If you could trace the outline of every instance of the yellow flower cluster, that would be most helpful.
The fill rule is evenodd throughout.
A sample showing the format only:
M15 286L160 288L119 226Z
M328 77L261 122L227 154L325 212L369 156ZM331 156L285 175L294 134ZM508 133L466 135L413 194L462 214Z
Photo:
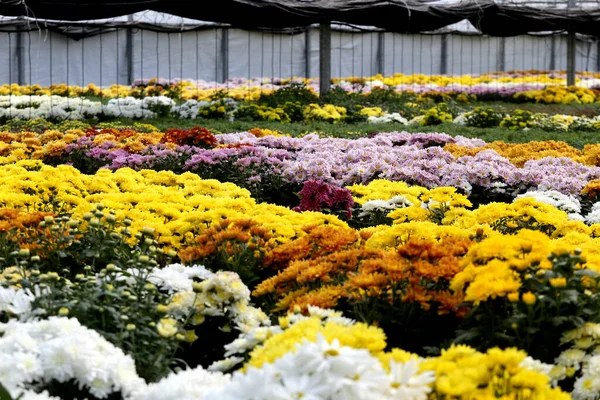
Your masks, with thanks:
M0 206L22 209L31 209L42 204L53 202L76 218L80 218L99 203L116 212L117 219L129 218L134 221L131 230L134 235L145 227L155 228L159 242L167 248L178 248L187 240L191 240L193 235L224 219L238 219L249 218L260 221L262 227L271 231L275 242L284 242L304 234L303 227L307 225L331 224L345 226L343 222L332 216L314 212L297 213L287 208L264 203L257 204L250 196L248 191L230 183L221 183L215 180L203 180L193 173L186 173L179 175L165 171L158 172L149 170L136 171L126 168L117 171L101 170L94 175L86 175L69 166L48 167L37 161L21 161L14 164L0 167Z
M539 159L547 157L565 157L570 158L577 162L583 163L589 165L597 165L600 161L600 145L585 145L583 152L562 141L551 141L532 141L525 143L507 143L503 141L496 141L489 143L484 146L475 148L469 148L453 144L449 144L445 145L444 150L450 152L457 158L464 156L474 156L480 152L486 150L492 150L511 161L515 166L522 167L529 160Z
M549 376L529 368L524 364L527 354L523 351L512 348L505 349L493 348L483 354L468 346L454 346L442 351L441 356L422 359L415 355L400 349L394 349L385 353L386 339L384 332L379 328L359 323L347 326L333 322L324 322L316 316L298 322L279 333L271 336L251 352L248 366L259 367L267 363L271 363L288 353L296 351L296 346L306 340L315 342L318 335L322 335L329 343L337 339L342 346L369 350L381 363L383 368L389 370L390 361L401 362L418 360L420 372L431 371L435 373L432 394L435 398L468 399L558 399L570 399L570 395L551 387Z
M515 99L521 101L534 101L538 103L553 104L569 104L573 103L580 104L588 104L596 102L597 96L595 92L589 89L575 86L564 87L562 86L553 86L540 90L533 90L516 93L514 96Z
M421 370L434 370L436 375L433 391L437 394L436 398L489 400L496 399L516 399L541 400L545 399L566 400L572 397L556 388L551 388L550 379L547 375L527 368L522 364L527 356L525 352L514 348L510 348L502 350L498 348L489 349L486 353L481 353L467 346L453 346L448 349L442 351L441 356L427 359L421 364Z
M256 347L250 354L249 366L259 367L266 363L271 363L286 354L295 350L297 345L306 340L315 342L320 334L330 342L335 339L339 339L340 345L356 348L367 349L374 355L382 353L386 346L386 336L382 329L362 323L356 323L349 326L334 322L326 322L324 325L319 317L312 317L305 320L295 323L281 333L272 336L265 341L262 346Z
M510 73L499 73L497 72L473 76L469 74L456 76L440 75L412 74L407 74L397 73L391 76L384 77L380 74L370 77L363 78L359 77L351 77L334 79L334 83L342 80L354 83L363 83L375 81L380 81L389 86L406 85L427 85L446 86L459 84L470 86L479 84L502 83L517 83L521 84L534 83L549 85L564 85L567 79L559 77L552 71L541 71L534 70L530 71L510 71ZM578 75L587 77L596 78L600 77L598 73L578 73ZM581 79L578 77L577 82Z
M385 114L383 110L379 107L365 107L360 110L360 114L369 117L373 116L378 117L382 116Z
M391 181L383 179L372 180L368 185L358 184L347 187L351 192L356 203L362 205L368 201L373 200L388 200L396 196L403 196L415 206L420 207L422 202L426 202L447 203L448 205L469 207L472 205L466 196L457 193L456 189L451 187L440 187L433 189L429 189L418 186L409 186L405 182L397 181Z
M304 116L307 121L319 121L336 122L340 121L345 117L347 112L346 108L336 106L332 104L326 104L322 106L315 104L311 104L304 109Z

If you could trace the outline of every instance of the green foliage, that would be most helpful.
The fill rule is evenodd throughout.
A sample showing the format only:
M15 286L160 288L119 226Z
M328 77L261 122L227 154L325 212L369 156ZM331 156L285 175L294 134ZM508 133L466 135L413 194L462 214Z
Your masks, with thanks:
M445 122L453 122L452 114L449 113L448 107L446 103L441 103L437 106L427 110L423 117L420 123L426 126L435 125L439 125Z
M503 118L502 114L494 110L490 107L476 107L471 111L465 114L465 122L466 126L482 128L498 127Z
M456 341L482 349L498 346L502 348L513 346L526 350L531 357L547 362L553 362L559 353L560 338L562 333L582 326L588 321L597 321L600 317L600 293L595 289L600 279L599 273L585 268L585 261L577 251L573 253L552 254L549 258L553 264L551 269L540 269L535 263L518 272L522 284L517 298L512 301L506 297L490 299L473 308L462 327ZM523 293L534 297L528 301L523 301Z
M262 106L255 104L247 104L239 107L232 113L235 119L243 121L271 121L285 123L290 122L290 118L283 108L274 108L266 106Z
M320 101L317 95L303 83L290 83L290 84L281 88L270 94L263 94L258 101L259 104L266 105L272 107L277 107L288 102L295 103L293 102L298 102L303 105L306 105Z
M169 296L148 282L147 278L154 267L164 265L170 260L165 254L157 250L157 242L153 237L153 230L147 228L133 238L128 228L132 221L117 222L112 214L106 212L99 204L96 209L85 215L83 224L66 217L46 217L39 226L48 234L31 235L25 238L10 231L0 234L3 256L0 260L0 271L16 265L16 270L10 277L19 279L15 283L26 289L40 291L33 304L34 309L42 311L44 316L65 315L77 318L81 324L100 333L103 337L129 354L136 360L136 367L140 376L153 382L169 373L174 361L173 357L181 343L174 337L164 338L157 332L156 324L164 316L157 307L168 302Z
M517 110L511 115L507 116L501 121L500 126L512 130L521 130L532 127L534 123L533 117L533 113L529 111L525 110Z

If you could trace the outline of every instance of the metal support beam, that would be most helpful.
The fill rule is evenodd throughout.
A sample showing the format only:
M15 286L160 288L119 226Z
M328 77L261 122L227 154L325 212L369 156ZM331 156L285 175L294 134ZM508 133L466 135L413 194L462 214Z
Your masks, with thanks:
M448 35L444 33L441 37L441 54L440 75L444 75L448 73Z
M127 81L130 86L133 82L133 69L134 71L133 64L133 32L131 27L126 28L126 46L125 53L127 72ZM131 23L133 22L133 15L128 15L128 22ZM85 85L85 82L82 82L82 85Z
M596 71L600 71L600 40L597 39L596 43L597 47Z
M576 53L576 37L574 32L570 31L567 38L567 85L571 86L575 85L575 81L576 63L575 59Z
M304 59L305 63L304 67L305 71L305 78L310 80L311 76L311 30L310 26L306 28L305 35L305 42Z
M552 70L556 70L556 36L553 35L551 38L551 45L550 58L550 62L549 69Z
M574 31L569 30L568 34L567 47L567 85L570 86L575 85L576 63L576 36ZM576 0L568 0L568 9L573 9L576 5Z
M229 78L229 28L222 28L221 44L222 74L222 82L226 82Z
M377 64L377 72L385 77L385 32L379 32L378 34L377 57L376 56ZM341 64L341 59L340 62Z
M319 62L320 93L321 95L325 94L329 91L331 83L331 25L328 23L320 23L320 45L319 52L320 56L319 58L320 64Z
M500 38L497 62L497 70L500 71L505 71L506 69L506 38L502 37L503 38Z
M23 55L24 47L24 32L19 30L16 35L15 58L17 73L17 83L20 85L24 85L25 71L24 59Z

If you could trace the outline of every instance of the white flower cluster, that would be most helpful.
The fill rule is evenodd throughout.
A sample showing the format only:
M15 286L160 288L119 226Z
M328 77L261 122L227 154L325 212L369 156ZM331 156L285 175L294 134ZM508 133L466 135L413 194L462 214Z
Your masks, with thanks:
M587 362L582 369L582 375L576 381L572 393L571 392L573 400L597 400L600 396L600 355L593 355Z
M186 267L176 264L165 267L162 271L154 270L151 274L149 280L158 286L172 291L177 287L185 289L176 292L173 297L173 301L169 306L169 313L176 315L187 315L193 307L197 316L226 316L233 321L237 329L242 332L246 332L258 327L271 324L268 316L261 310L250 305L250 291L237 274L229 271L221 271L214 273L201 266ZM193 277L205 279L195 285L196 293L192 291ZM184 269L192 269L186 273ZM184 274L188 274L187 281Z
M240 334L237 339L225 346L225 353L226 359L213 363L208 370L222 371L226 371L245 359L238 356L247 354L258 345L262 344L269 338L277 334L282 333L284 329L280 325L270 326L263 324L263 326L257 326ZM346 326L350 326L354 324L354 320L344 317L342 313L333 310L325 309L308 305L308 315L304 315L300 313L295 313L287 315L287 320L288 328L301 321L314 317L318 317L323 325L329 322L335 323Z
M102 114L102 103L93 101L82 98L73 98L58 96L0 96L0 118L24 119L22 120L40 118L62 120L68 119L75 120L80 120L90 118L95 118Z
M171 374L157 383L149 384L141 388L133 394L128 400L182 400L203 399L206 394L212 389L220 389L230 383L231 377L218 372L209 372L198 366L198 368L185 370Z
M436 379L433 371L418 372L420 360L413 359L404 363L390 362L390 373L386 372L378 359L372 356L368 350L341 346L337 338L330 342L319 334L316 342L304 342L299 344L295 352L288 352L271 364L265 364L259 368L250 367L244 372L234 372L230 383L219 390L212 390L203 399L208 400L294 399L329 400L341 399L354 400L400 399L407 400L426 400L432 389L430 385Z
M208 270L203 266L199 265L187 266L180 264L170 264L163 268L154 268L148 277L147 280L155 285L160 289L170 293L185 291L191 292L193 289L194 278L205 279L209 279L214 276L214 273Z
M182 119L193 119L197 118L198 113L201 107L205 106L210 105L210 102L206 101L189 100L179 106L174 106L171 111L175 115Z
M368 117L368 122L371 123L399 123L403 125L408 125L409 121L400 114L398 113L387 113L382 116L372 116Z
M142 99L138 99L131 97L119 98L111 99L106 106L103 106L103 115L110 117L121 117L133 119L154 118L158 115L153 111L160 106L171 108L175 105L175 102L171 99L165 96L157 96L155 97L145 97Z
M388 212L392 211L399 208L405 208L414 205L404 196L397 195L392 198L388 200L370 200L364 203L361 207L361 212L357 217L363 217L371 215L375 213Z
M4 312L18 317L22 319L27 319L32 312L32 306L31 304L35 298L34 294L28 289L18 289L11 287L4 287L0 286L0 315Z
M549 190L544 191L540 190L541 191L531 191L517 196L514 200L521 198L533 198L537 201L551 205L560 210L566 212L571 220L578 220L583 221L584 219L581 215L581 204L575 197L563 194L557 191Z
M142 99L130 97L112 99L105 105L98 101L92 101L79 97L47 96L0 96L0 118L25 119L43 118L53 120L72 120L93 119L101 116L108 117L121 117L135 119L157 117L156 108L164 107L171 111L176 103L171 99L165 96L146 97Z
M115 391L128 395L145 383L137 374L134 360L107 341L95 331L85 328L75 319L52 317L47 320L23 322L12 320L0 326L0 355L0 382L15 396L26 390L28 382L65 382L73 380L82 388L86 389L97 398L104 398Z
M212 105L222 105L223 102L230 108L234 110L238 107L238 102L231 98L226 98L220 100L206 101L188 100L179 106L173 106L171 109L171 113L175 116L182 119L194 119L198 118L198 114L200 110L204 107L208 107ZM233 110L227 113L232 120Z
M589 213L586 215L585 220L586 223L591 225L592 224L600 223L600 202L596 202L592 207Z

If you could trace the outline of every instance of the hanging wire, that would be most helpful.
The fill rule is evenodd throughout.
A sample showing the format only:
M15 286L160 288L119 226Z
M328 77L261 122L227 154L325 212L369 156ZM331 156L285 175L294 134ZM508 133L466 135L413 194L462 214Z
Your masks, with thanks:
M141 36L140 37L140 67L141 69L140 73L141 83L142 99L144 96L144 91L146 87L146 84L144 80L144 29L140 29L139 31ZM144 113L144 103L142 100L142 116Z
M295 36L294 28L292 28L290 36L290 49L291 47L290 56L290 81L292 81L294 77L293 70L294 64L293 60L294 50L294 34Z
M159 34L157 30L156 32L156 44L155 48L156 58L156 83L158 83L158 79L160 78L160 66L159 47Z
M85 48L84 44L85 42L85 38L82 38L81 45L82 50L81 51L81 75L82 73L81 80L81 85L82 89L81 102L80 108L83 109L84 94L85 82Z
M341 78L343 77L342 69L343 51L343 32L340 28L339 35L340 38L339 43L339 73L338 77Z
M54 92L53 83L53 54L52 35L53 37L52 31L49 31L49 53L50 51L49 57L49 61L50 83L50 98L51 112L53 112L53 96Z
M283 33L279 33L281 34L278 34L279 40L279 78L281 79L283 78L282 65L282 47Z
M260 90L262 96L263 87L262 89L263 84L264 68L264 31L261 31L261 62L260 81Z
M183 34L181 30L179 33L179 41L180 61L180 65L179 88L179 97L178 102L180 106L182 103L183 81Z
M394 32L392 32L392 75L395 75L396 73L396 33Z
M31 105L32 101L32 93L33 89L32 80L32 68L31 47L31 32L28 28L27 32L28 40L28 50L27 52L28 56L29 78L28 77L29 83L29 98L30 102L29 113L29 118L31 119L32 117L31 112L32 114L32 109Z
M70 109L70 101L69 103L70 93L69 85L70 79L70 65L69 44L69 26L67 26L66 29L66 70L67 92L67 109Z
M195 84L196 88L196 99L198 102L199 96L199 43L198 32L196 29L195 33L195 37L196 41L195 40L196 60L196 80Z
M101 108L103 108L104 107L103 102L103 53L103 27L100 27L100 38L99 36L100 44L100 52L99 56L100 72L99 76L100 80L100 90Z
M168 85L169 87L172 83L172 78L171 69L172 65L171 52L171 33L167 31L167 41L168 61Z
M218 81L219 69L219 65L218 61L219 61L218 40L218 30L216 29L214 30L215 36L214 34L215 48L215 77L214 81L215 87L215 92L217 89Z
M247 30L248 34L247 57L248 57L248 70L246 86L247 90L248 90L248 94L250 94L250 84L249 86L251 71L251 32Z
M11 36L11 32L8 32L9 54L9 62L8 60L9 69L9 117L12 118L12 85L13 81L12 74L12 67L13 59L12 52L13 52Z

